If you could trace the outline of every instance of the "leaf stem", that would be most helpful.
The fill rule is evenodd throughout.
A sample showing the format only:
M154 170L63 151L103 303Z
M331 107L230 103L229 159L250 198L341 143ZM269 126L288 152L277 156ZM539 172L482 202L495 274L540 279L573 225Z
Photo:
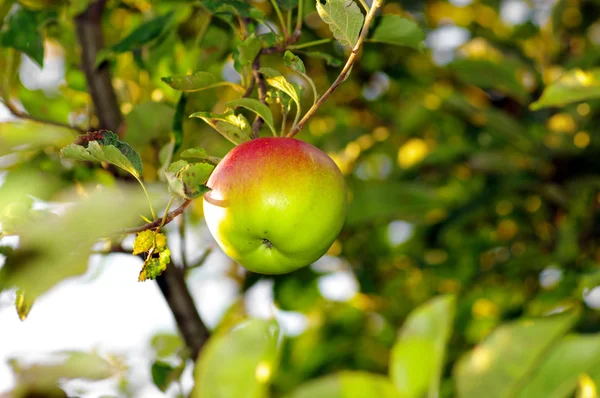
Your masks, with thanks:
M315 85L312 79L305 73L298 71L297 71L310 85L313 91L314 96L313 107L314 105L318 99L318 93Z
M277 0L271 0L271 3L275 11L278 18L283 31L284 37L287 41L288 36L289 38L289 33L286 27L286 23L284 19L278 4L277 5Z
M286 18L287 16L287 28L288 32L292 32L292 10L289 10L287 13Z
M157 229L157 231L165 225L165 222L168 215L168 213L173 202L175 198L173 195L167 205L163 216L161 222L160 226Z
M134 176L141 186L147 199L151 212L154 221L155 220L158 219L157 218L154 210L148 193L145 186L142 181L139 177Z
M367 13L371 10L370 9L368 5L365 1L366 0L359 0L359 1Z
M297 18L296 25L294 33L295 35L300 33L301 31L303 19L303 0L299 0L298 3Z
M288 51L289 50L296 50L319 45L328 43L332 41L332 39L328 38L324 38L326 39L322 39L309 42L296 45L291 45L287 46Z
M357 59L359 51L368 33L369 28L377 11L381 7L382 0L374 0L373 4L365 18L363 28L359 37L344 67L337 78L327 91L323 94L307 112L297 125L292 127L291 131L285 136L290 138L295 136L303 127L306 122L312 117L327 98L344 82L351 70L353 65Z
M151 229L155 229L161 226L161 222L164 226L170 222L179 215L191 204L192 200L187 198L179 207L172 211L168 213L164 221L161 219L156 220L150 223L147 223L141 226L121 230L121 234L126 234L137 233L146 230Z

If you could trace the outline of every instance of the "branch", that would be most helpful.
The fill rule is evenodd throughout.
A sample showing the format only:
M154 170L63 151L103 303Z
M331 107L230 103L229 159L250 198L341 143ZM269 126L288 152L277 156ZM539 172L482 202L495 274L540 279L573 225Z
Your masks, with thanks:
M181 334L188 348L191 352L192 358L196 359L209 336L208 330L201 319L195 306L195 304L185 281L184 271L171 263L161 275L157 277L156 281L172 312Z
M78 39L80 43L82 54L82 69L86 76L88 86L100 124L99 128L113 131L119 135L122 122L122 117L115 93L112 84L109 70L107 62L96 68L96 57L98 53L104 46L101 25L101 19L103 10L107 0L97 0L88 7L83 13L76 16L75 21Z
M323 103L345 80L350 72L353 65L357 59L359 51L368 33L369 28L377 11L381 5L381 0L374 0L370 9L365 18L363 28L359 37L343 69L338 77L327 91L317 100L300 121L286 136L289 138L293 137L302 129L304 125L316 112Z
M172 211L168 213L164 219L164 224L163 222L163 218L159 218L153 222L147 223L141 226L121 230L122 234L138 233L149 229L155 229L165 225L171 222L175 218L182 213L192 201L190 199L186 199L179 207Z
M258 88L258 93L260 102L268 106L266 100L267 89L265 80L263 74L259 72L260 68L260 53L255 59L252 65L252 74ZM259 138L259 132L264 123L264 121L261 117L257 116L252 124L252 128L253 138Z
M83 69L85 74L96 111L102 128L106 128L119 133L122 122L122 118L114 89L111 82L111 77L106 63L95 69L96 55L103 46L101 23L102 12L107 0L98 0L89 6L85 12L77 16L75 21L82 52ZM193 358L197 357L204 343L208 338L208 332L199 315L186 283L183 271L172 264L156 280L172 312L180 332ZM124 230L125 233L137 232L147 229L156 228L163 224L167 224L183 211L192 202L186 199L180 207L167 214L164 220L160 219L137 228Z
M3 102L6 108L17 118L30 120L39 123L61 127L73 130L79 133L84 133L87 131L78 127L49 120L40 119L25 112L23 112L18 109L14 105L9 98L4 98Z

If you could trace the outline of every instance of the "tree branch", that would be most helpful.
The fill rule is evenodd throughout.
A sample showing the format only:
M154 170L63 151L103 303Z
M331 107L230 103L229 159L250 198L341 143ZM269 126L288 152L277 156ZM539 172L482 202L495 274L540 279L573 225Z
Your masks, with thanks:
M107 0L97 0L88 7L83 13L76 16L75 21L77 33L81 48L82 54L82 68L86 76L88 86L100 124L99 128L111 130L120 136L120 130L122 122L122 116L117 101L116 94L113 88L108 63L105 63L96 68L96 58L99 51L104 47L101 23L102 13Z
M337 78L331 86L313 105L307 112L300 121L286 136L289 138L293 137L302 129L304 125L316 112L323 103L345 80L350 72L353 65L357 59L359 51L367 35L370 26L377 11L381 5L381 0L374 0L370 9L365 18L363 27L360 35L344 67Z
M141 232L145 230L151 229L155 229L165 225L171 222L175 218L183 212L188 205L192 202L190 199L186 199L179 207L172 211L168 213L164 219L164 224L161 217L154 221L140 226L121 230L123 234L128 234Z
M208 331L199 315L192 297L185 281L184 271L171 263L161 275L157 277L156 281L172 312L181 334L188 348L191 352L192 358L197 358L204 344L209 337Z
M89 6L87 10L75 18L78 38L82 48L82 65L100 124L101 128L109 129L119 134L122 122L122 118L107 63L96 69L95 65L97 53L103 46L101 23L102 12L107 0L98 0ZM180 332L193 358L197 357L204 343L208 337L208 331L201 319L186 284L183 271L172 264L157 279L158 285L172 312ZM187 199L180 207L167 214L164 224L169 222L184 211L191 201ZM164 222L159 218L156 222L123 231L130 233L158 227Z
M65 128L73 130L79 133L85 133L86 131L78 127L53 121L40 119L29 114L25 112L23 112L16 108L9 98L4 98L3 102L5 106L14 116L18 118L30 120L38 123L56 126Z

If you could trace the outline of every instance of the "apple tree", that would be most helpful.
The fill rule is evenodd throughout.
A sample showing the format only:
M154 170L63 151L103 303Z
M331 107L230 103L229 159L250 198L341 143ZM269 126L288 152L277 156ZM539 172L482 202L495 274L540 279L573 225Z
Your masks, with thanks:
M156 390L171 395L208 398L535 397L595 397L600 375L599 261L600 157L596 131L600 93L600 73L595 67L600 51L600 5L593 1L449 0L416 1L292 0L4 0L0 5L0 103L7 116L0 120L0 291L23 322L37 310L35 303L65 280L77 280L88 271L89 260L127 255L139 261L139 283L157 284L177 324L178 334L157 334L150 343L154 359L149 371ZM65 384L72 380L119 380L119 396L139 396L123 358L92 352L57 352L52 364L10 359L16 382L8 397L67 396ZM227 276L240 290L236 301L210 327L199 312L188 278L217 253L227 259ZM257 317L247 299L255 287L267 285L272 297L272 315ZM211 241L194 244L194 257L185 252L194 228L209 232ZM295 334L285 328L284 315L302 319L303 329ZM185 371L193 373L190 388L182 387Z

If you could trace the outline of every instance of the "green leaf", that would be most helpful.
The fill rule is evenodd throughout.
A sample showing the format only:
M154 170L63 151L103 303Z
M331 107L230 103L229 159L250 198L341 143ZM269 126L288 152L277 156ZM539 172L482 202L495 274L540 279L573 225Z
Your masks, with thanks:
M454 61L450 65L450 69L456 73L459 79L468 84L471 84L485 89L494 88L503 92L513 97L523 103L529 101L529 94L518 79L515 67L509 63L500 63L485 59L472 59L467 58Z
M176 75L169 77L164 77L160 79L174 89L186 92L191 92L198 91L213 87L217 81L213 74L206 72L200 71L190 75Z
M260 21L264 20L264 14L258 9L243 1L237 0L205 0L201 3L208 11L214 14L229 14L254 19Z
M180 378L185 366L185 363L177 367L172 366L168 363L161 361L155 361L152 365L151 369L151 373L153 382L162 392L166 392L166 391L172 383L176 381Z
M405 46L419 50L422 50L424 45L425 34L418 24L411 20L395 15L384 15L375 29L371 38L370 39L371 41L380 42L401 46Z
M106 162L114 165L128 172L138 179L142 174L142 161L140 156L132 147L125 143L118 140L117 135L109 131L102 131L88 133L79 137L77 143L69 145L60 151L61 157L77 160Z
M530 105L530 110L538 110L547 107L561 107L573 103L600 98L600 67L586 71L579 69L575 69L568 71L560 76L557 80L547 86L539 99Z
M505 398L514 397L519 388L535 368L543 354L564 334L570 329L578 317L578 312L574 311L569 313L533 319L520 319L514 322L502 325L495 330L480 344L473 350L464 355L457 363L455 369L455 377L457 389L457 397L472 397Z
M571 396L575 392L580 374L588 373L591 377L600 375L600 334L592 335L573 335L567 336L550 351L539 367L526 381L525 385L515 397L519 398L560 398Z
M315 85L312 79L306 74L306 70L304 64L300 58L289 51L286 51L284 55L284 65L289 68L301 75L309 84L313 91L314 99L315 104L318 98L318 93Z
M311 52L301 52L304 54L309 57L320 59L324 60L325 61L327 65L335 67L341 67L343 64L342 60L339 59L330 54L323 52L313 51L309 51Z
M127 126L127 134L126 132L127 141L131 146L141 152L152 142L165 142L169 141L172 131L173 123L178 109L174 109L170 104L147 101L135 105L130 113L125 116L125 122Z
M242 42L236 47L233 54L234 58L234 65L236 70L240 73L242 73L244 67L249 66L254 60L261 50L262 48L262 44L261 40L257 38L253 33Z
M278 5L283 9L286 10L291 10L297 7L298 5L299 0L277 0Z
M147 211L148 204L145 195L139 190L122 186L112 187L104 186L102 190L89 189L87 198L82 198L73 192L53 197L70 205L58 216L53 213L40 213L33 222L25 221L20 228L19 248L7 257L5 265L0 270L0 290L11 288L21 289L33 300L64 279L84 274L88 266L88 258L91 253L92 247L98 240L115 234L138 221L138 215Z
M278 368L282 339L282 335L277 323L271 320L252 319L240 323L224 334L211 336L196 362L196 366L194 376L195 386L190 398L228 397L265 398L269 396L269 384Z
M392 349L390 363L390 378L402 395L408 397L420 397L427 396L433 398L438 396L441 375L443 370L445 350L452 331L455 311L455 297L448 295L435 298L415 309L408 317L400 332L399 337Z
M223 114L215 114L208 112L197 112L190 115L190 118L199 118L203 120L231 142L237 145L249 139L251 132L251 128L246 118L242 115L235 115L233 111L230 111Z
M152 337L150 344L154 350L156 356L165 358L176 354L184 348L184 344L180 336L176 334L158 333Z
M288 50L284 54L284 65L289 68L295 71L305 74L306 70L303 61L297 56Z
M343 371L334 375L326 376L306 383L302 385L290 394L285 398L386 398L402 398L403 396L397 391L392 383L387 378L380 375L357 371Z
M150 251L155 245L154 241L155 239L155 235L154 231L150 230L145 230L138 233L135 240L133 244L133 250L132 254L135 255L146 252Z
M139 276L138 281L143 282L147 280L154 280L161 274L165 271L167 267L170 262L170 257L171 253L169 249L165 245L158 253L154 252L148 256L140 272Z
M24 7L19 7L17 11L9 15L7 24L0 33L0 46L10 47L22 52L28 56L41 67L43 67L44 59L44 41L40 31L37 13Z
M170 21L174 14L174 12L172 11L168 13L143 23L134 30L128 35L109 49L108 50L99 52L96 59L96 66L98 66L108 59L113 54L117 54L140 49L145 45L151 42L163 34L170 26Z
M352 0L327 0L324 5L318 0L316 3L316 8L319 15L324 22L328 24L336 40L345 47L354 47L357 41L364 21L364 17L356 3Z
M200 148L190 148L181 152L180 157L184 159L195 159L204 161L211 164L216 165L220 162L221 158L210 156L204 149Z
M187 102L187 96L182 93L178 102L172 124L172 134L173 142L171 150L168 154L170 158L180 149L183 141L183 122L185 118L185 113Z
M77 136L77 132L69 128L35 122L34 121L22 120L24 121L4 122L0 123L0 156L15 152L40 150L46 148L60 148L70 143Z
M259 70L266 78L265 80L268 85L276 89L281 91L289 96L295 103L297 107L297 111L296 120L300 114L301 110L300 99L300 95L298 89L293 85L283 76L277 71L275 69L263 67Z
M263 119L275 136L276 134L274 125L272 112L268 106L255 99L247 98L242 98L237 100L232 101L226 104L230 108L241 107L245 108L254 112Z
M184 160L180 160L170 165L165 174L171 190L174 193L186 198L192 199L201 196L210 189L204 185L214 169L214 165L207 163L193 163L189 164Z
M30 311L33 304L33 301L23 290L19 289L16 294L15 303L16 310L19 317L21 321L24 321L27 317Z

